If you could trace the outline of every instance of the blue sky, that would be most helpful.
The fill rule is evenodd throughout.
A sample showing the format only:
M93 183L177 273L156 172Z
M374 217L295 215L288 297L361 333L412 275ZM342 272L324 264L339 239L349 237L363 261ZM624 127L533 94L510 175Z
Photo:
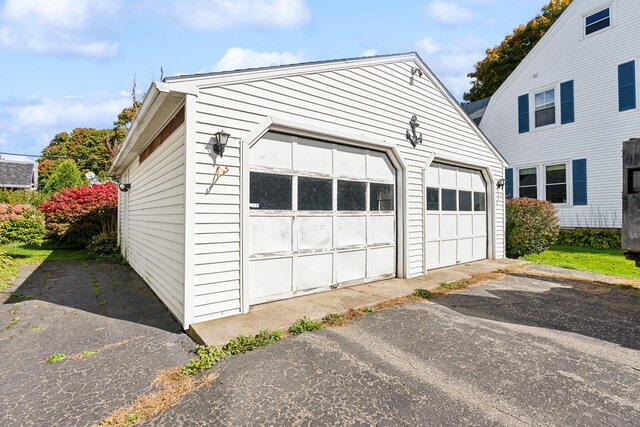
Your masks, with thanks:
M131 103L132 80L135 74L139 93L145 92L152 80L160 78L161 66L165 76L220 70L413 51L417 51L459 100L470 85L466 75L483 55L485 49L498 43L516 26L534 17L548 0L154 0L0 0L0 152L39 154L56 133L79 127L110 127L118 112Z

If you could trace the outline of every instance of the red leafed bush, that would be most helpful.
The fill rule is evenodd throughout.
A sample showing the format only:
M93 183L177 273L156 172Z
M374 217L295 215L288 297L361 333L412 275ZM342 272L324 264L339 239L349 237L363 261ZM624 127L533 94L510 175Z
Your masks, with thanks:
M60 245L68 247L83 248L87 246L93 237L101 233L114 233L117 225L117 212L118 190L116 185L112 183L90 185L66 189L55 194L39 208L45 215L47 233L50 240Z
M541 253L555 243L558 237L560 227L553 204L547 201L529 198L520 198L506 201L506 253L509 258L517 258L531 254Z

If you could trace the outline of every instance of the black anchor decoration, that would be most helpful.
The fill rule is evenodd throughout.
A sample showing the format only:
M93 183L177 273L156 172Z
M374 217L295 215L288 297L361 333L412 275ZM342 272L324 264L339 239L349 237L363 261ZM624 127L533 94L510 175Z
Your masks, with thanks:
M422 144L422 133L420 133L418 137L417 128L420 126L417 120L417 116L413 115L409 123L412 131L406 130L406 137L412 144L414 148L419 144Z

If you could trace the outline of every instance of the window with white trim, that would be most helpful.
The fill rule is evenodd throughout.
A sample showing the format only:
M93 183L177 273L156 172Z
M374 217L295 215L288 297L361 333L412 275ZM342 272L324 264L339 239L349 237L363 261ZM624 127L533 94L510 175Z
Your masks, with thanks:
M596 32L611 26L611 11L610 6L604 9L592 14L585 17L585 35L589 35Z
M535 126L540 127L550 125L556 123L555 100L555 88L553 88L534 94L535 106Z
M518 173L519 185L518 189L520 198L526 197L531 198L538 198L537 185L537 167L530 167L528 168L524 168L518 169Z
M567 195L567 165L563 163L564 164L549 165L545 166L545 186L546 200L552 203L564 204L568 202Z

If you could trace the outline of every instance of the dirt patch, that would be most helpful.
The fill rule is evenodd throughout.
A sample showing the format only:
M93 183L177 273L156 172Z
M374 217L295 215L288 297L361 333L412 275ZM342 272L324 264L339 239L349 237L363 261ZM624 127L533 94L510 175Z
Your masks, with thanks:
M180 374L181 367L160 372L152 385L160 389L153 393L137 397L129 406L118 409L102 421L98 426L130 426L142 422L143 420L151 418L175 405L181 397L204 386L209 385L217 379L218 375L214 373L208 375L204 375L197 379L192 376L185 376Z

